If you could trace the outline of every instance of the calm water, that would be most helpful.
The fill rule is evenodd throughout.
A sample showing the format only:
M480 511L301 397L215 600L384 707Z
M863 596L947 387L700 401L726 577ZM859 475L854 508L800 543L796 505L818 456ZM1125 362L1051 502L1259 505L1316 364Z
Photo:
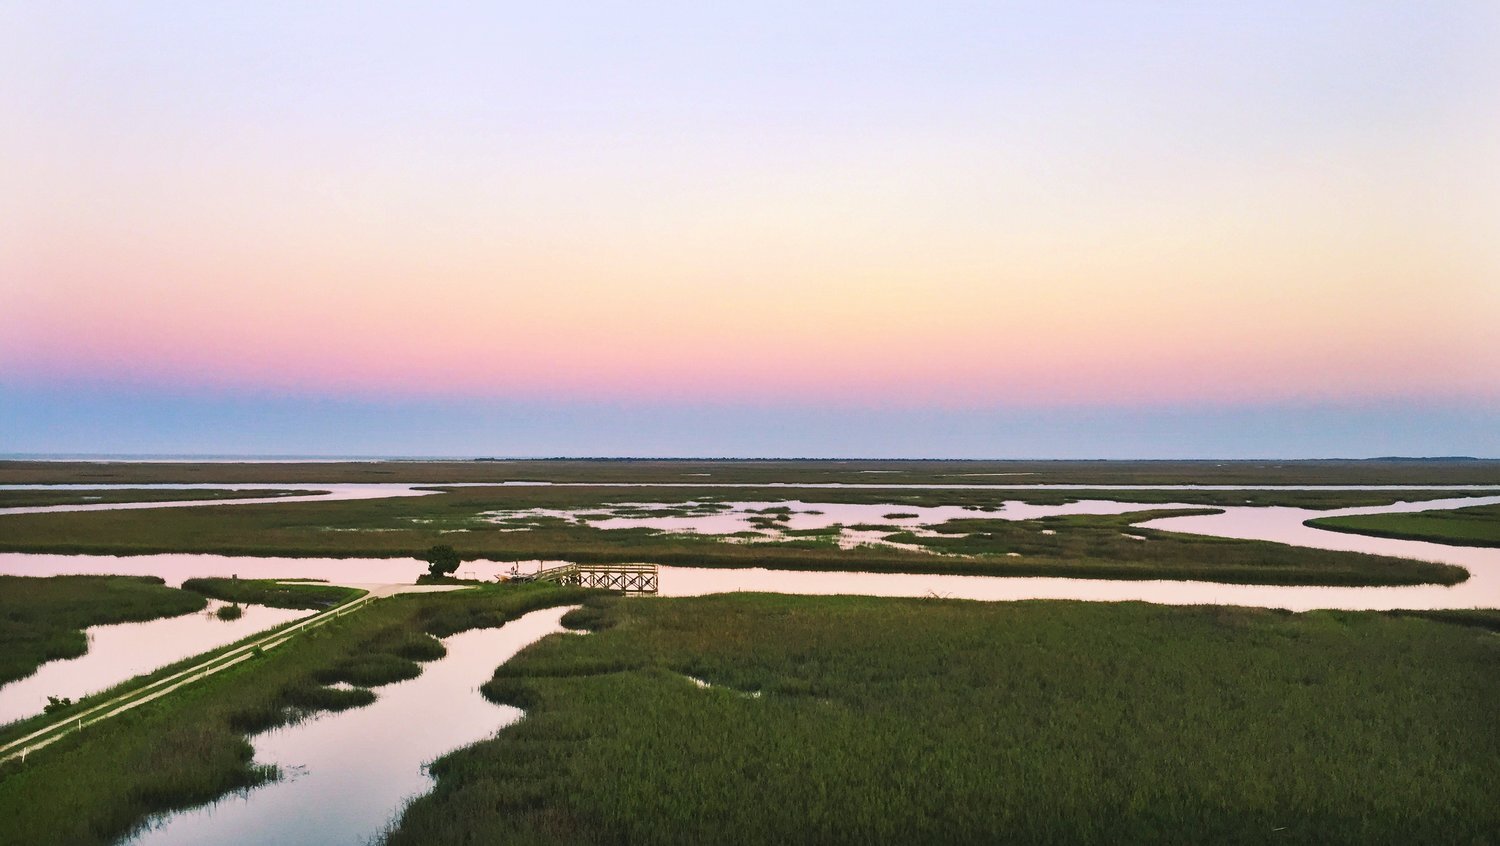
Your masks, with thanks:
M642 516L635 512L668 509L679 511L696 503L622 503L575 510L545 509L524 509L487 512L487 517L494 522L519 527L539 519L559 519L604 530L645 528L664 533L718 535L754 532L758 537L731 540L755 542L773 542L789 538L788 532L841 528L838 543L846 549L861 545L887 546L926 552L919 546L884 540L885 531L851 529L859 524L889 526L921 536L940 536L930 527L952 520L983 518L1018 520L1073 514L1115 514L1152 508L1193 508L1183 504L1144 505L1102 500L1087 500L1055 505L1035 505L1013 501L987 511L976 507L830 503L791 501L745 501L717 503L723 508L702 506L704 513ZM758 519L777 518L771 527L754 522ZM769 509L791 509L783 515L764 513Z
M0 515L57 512L256 504L270 502L329 501L429 495L434 491L417 490L418 485L402 483L351 483L295 485L271 483L162 483L158 484L0 484L0 490L94 490L141 489L181 490L230 489L247 491L295 488L320 490L326 493L307 496L263 497L157 503L85 503L65 505L0 508ZM1356 491L1447 490L1458 491L1493 490L1500 494L1500 485L1326 485L1101 485L996 483L990 484L930 483L926 484L900 484L900 488L922 490L993 490L997 488L1064 491L1073 490L1303 490ZM510 481L494 483L424 483L424 487L529 487L534 486L628 488L648 487L669 488L771 488L885 490L892 484L830 483L750 483L684 482L636 483L610 482L594 483Z
M85 574L159 576L170 586L179 586L186 578L239 576L248 579L312 578L357 587L397 584L414 584L417 577L426 571L427 565L412 558L302 558L229 556L202 554L161 554L130 556L109 556L0 553L0 574L34 576ZM510 571L515 564L508 562L473 561L464 563L456 574L463 578L491 579ZM520 563L522 571L532 572L543 562Z
M1217 515L1167 518L1144 524L1152 528L1217 536L1275 541L1326 549L1393 555L1460 565L1472 572L1469 580L1455 586L1339 587L1232 585L1201 582L938 575L662 567L661 595L682 596L747 590L807 594L858 594L884 596L944 596L982 600L1068 599L1100 601L1138 600L1167 604L1227 604L1306 610L1317 608L1364 610L1500 607L1500 550L1374 538L1303 527L1302 521L1319 516L1417 511L1500 503L1500 495L1333 510L1228 506ZM173 585L190 576L237 575L248 578L309 577L345 584L411 583L426 566L413 559L327 559L235 557L181 554L121 557L0 553L0 574L39 575L90 573L159 575ZM1008 502L1000 512L960 511L962 515L1017 519L1047 513L1111 513L1163 506L1091 501L1059 506L1032 506ZM919 509L901 505L862 505L798 502L795 508L825 512L804 518L821 520L843 512L917 513ZM458 575L489 579L511 570L512 563L467 562ZM548 562L521 562L521 572L530 572Z
M280 846L295 844L363 844L379 834L409 800L428 791L432 784L425 765L445 753L489 737L524 715L519 709L487 702L477 690L501 663L544 636L564 631L559 622L568 607L534 611L499 628L468 631L445 639L448 656L426 664L418 678L377 688L377 701L368 706L319 717L252 737L257 763L276 764L284 774L282 780L230 796L212 804L154 820L151 827L126 843L153 846L173 844L226 844Z
M187 490L229 490L244 491L247 495L241 498L168 502L116 503L84 503L61 505L0 508L0 515L109 510L131 510L161 508L201 507L217 505L243 505L268 503L371 499L426 495L432 492L415 490L411 485L377 484L341 484L319 485L264 484L249 483L245 484L151 484L129 485L0 485L0 490L107 490L126 489ZM257 490L285 490L290 488L326 492L303 496L255 496Z
M1500 503L1499 496L1325 511L1291 508L1228 507L1222 514L1158 519L1141 525L1157 529L1236 538L1268 540L1319 548L1399 556L1462 565L1472 573L1468 580L1455 586L1339 587L1242 585L1166 580L1132 581L1126 580L785 571L754 568L733 570L663 567L660 572L661 595L688 596L745 590L803 594L855 594L885 596L933 596L994 601L1057 599L1097 601L1145 601L1166 604L1219 604L1285 608L1296 611L1318 609L1374 610L1500 607L1500 549L1457 546L1377 538L1323 531L1302 525L1304 520L1319 516L1425 510Z
M422 765L445 752L482 739L522 716L518 710L485 702L476 691L496 667L533 641L556 631L565 608L534 612L501 628L464 633L448 639L449 657L427 665L419 678L379 689L375 704L255 736L256 761L280 765L287 778L205 807L161 818L132 844L227 843L363 843L379 833L408 800L431 788ZM1222 514L1162 519L1143 524L1156 529L1411 557L1465 566L1472 578L1457 586L1335 588L1238 585L1175 581L1142 581L662 567L661 595L686 596L747 590L805 594L850 594L1002 600L1057 599L1263 606L1295 610L1500 607L1500 549L1461 547L1326 532L1301 525L1310 517L1438 509L1500 503L1500 495L1325 511L1290 508L1227 507ZM353 585L411 583L426 566L412 559L255 558L181 554L122 557L0 553L0 573L31 575L102 573L158 575L175 585L186 577L235 574L247 578L306 577ZM783 526L796 529L863 523L895 524L920 531L946 519L979 517L1021 519L1064 513L1108 514L1172 506L1093 501L1046 507L1009 502L998 512L984 512L949 506L855 505L796 501L731 503L728 511L682 517L614 516L591 524L606 528L636 527L720 534L746 530L751 509L787 506L796 512ZM406 485L374 485L329 496L421 495ZM470 562L458 575L488 579L512 569L510 563ZM1244 490L1235 486L1166 486L1170 489ZM1401 490L1397 487L1348 486L1322 489ZM928 488L983 489L985 485L924 485ZM878 485L784 485L788 487L886 487ZM522 573L556 562L523 562ZM433 719L433 702L442 702L442 719ZM1098 486L1026 486L1055 489L1081 489ZM889 513L917 514L915 518L887 519ZM769 485L721 485L725 487L778 487Z
M150 621L91 627L85 631L89 641L88 653L78 658L45 663L31 676L0 686L0 725L43 712L49 695L76 699L105 689L157 668L235 642L258 632L310 615L311 611L281 609L250 605L242 606L243 616L235 620L220 620L212 613L225 603L211 600L205 611Z

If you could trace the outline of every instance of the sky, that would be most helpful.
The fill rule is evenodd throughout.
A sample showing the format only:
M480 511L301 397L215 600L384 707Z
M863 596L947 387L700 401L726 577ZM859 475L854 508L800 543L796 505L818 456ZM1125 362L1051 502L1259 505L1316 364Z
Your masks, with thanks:
M1297 457L1500 453L1500 5L1491 2L1019 3L496 3L0 3L0 453L1046 457Z

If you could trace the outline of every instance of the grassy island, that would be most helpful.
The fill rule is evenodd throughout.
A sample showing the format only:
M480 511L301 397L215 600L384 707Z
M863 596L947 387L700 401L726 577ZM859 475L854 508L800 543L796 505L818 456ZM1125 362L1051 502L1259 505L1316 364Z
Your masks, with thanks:
M268 489L159 489L137 488L127 489L0 490L0 508L101 504L188 502L271 497L308 496L327 492L314 490Z
M1391 615L1051 602L994 603L741 594L693 599L604 601L573 615L592 635L544 640L501 668L484 693L527 709L529 717L490 740L439 760L437 789L410 806L390 842L394 845L474 843L974 843L1266 842L1329 843L1491 842L1500 830L1499 761L1500 640L1484 629Z
M451 545L463 558L502 561L562 559L588 563L650 562L664 565L1089 578L1176 579L1265 584L1392 585L1459 582L1468 576L1462 568L1407 559L1303 548L1269 542L1222 539L1141 529L1134 524L1160 517L1204 511L1150 507L1122 515L1078 515L1002 521L992 513L1017 497L1014 491L636 488L580 487L471 487L442 489L425 497L5 516L0 548L11 551L124 555L185 552L264 556L407 557L438 544ZM897 544L840 548L837 530L796 531L776 540L600 528L589 520L554 517L505 521L491 515L541 509L581 515L624 502L657 504L647 514L696 513L708 503L805 501L903 506L956 505L970 510L975 518L936 527L940 536L915 536L900 527L869 526ZM774 532L791 508L776 505L751 527ZM1117 492L1129 502L1138 497L1159 505L1186 491ZM1246 492L1199 492L1198 500L1210 502ZM1044 504L1081 492L1039 491ZM1365 492L1310 492L1321 497Z
M1456 509L1411 513L1331 517L1308 520L1307 525L1326 530L1398 539L1424 541L1465 546L1500 547L1500 505L1484 505Z
M421 663L445 654L438 638L473 628L497 626L528 611L578 601L585 592L545 585L521 585L383 599L271 651L61 740L32 756L0 764L0 843L104 846L118 841L156 812L192 806L279 777L275 769L254 765L246 735L315 713L365 706L377 698L371 688L421 674ZM441 719L441 703L434 703L434 719Z
M87 652L88 645L84 630L90 626L143 621L185 614L205 608L206 600L199 594L167 587L161 578L138 576L60 576L48 578L0 576L0 683L23 678L47 661L79 657Z

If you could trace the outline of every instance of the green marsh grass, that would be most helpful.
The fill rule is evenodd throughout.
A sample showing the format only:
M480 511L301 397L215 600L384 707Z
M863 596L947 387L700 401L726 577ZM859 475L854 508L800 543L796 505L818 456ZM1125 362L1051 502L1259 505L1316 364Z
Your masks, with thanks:
M1500 547L1500 505L1486 505L1447 510L1397 514L1346 516L1319 518L1306 521L1307 525L1327 530L1397 539L1424 541L1455 545L1489 547Z
M231 490L227 489L168 490L158 489L113 489L109 490L0 490L0 508L87 504L194 501L267 497L301 496L328 493L320 490L250 489Z
M1401 610L1386 612L1392 616L1405 617L1414 617L1461 625L1472 626L1500 633L1500 609L1440 609L1438 610Z
M351 692L325 686L322 680L376 654L409 663L413 654L425 661L436 654L423 638L460 631L476 620L494 625L538 608L579 601L587 592L546 585L514 585L438 594L412 595L379 600L248 661L61 740L21 761L0 764L0 844L113 844L156 812L186 807L277 777L277 772L253 765L246 735L318 712L366 705L379 694L360 687ZM441 703L434 703L433 719L441 719Z
M1272 583L1280 576L1292 579L1314 571L1324 584L1390 584L1434 582L1452 584L1468 577L1462 568L1381 556L1351 559L1337 552L1266 542L1250 542L1148 529L1134 525L1155 516L1191 513L1166 511L1105 515L1064 515L1017 521L980 518L951 520L932 529L949 537L928 537L900 531L887 536L890 540L923 546L936 552L959 555L1018 554L1023 559L1036 556L1073 561L1078 568L1120 569L1143 568L1169 578L1203 579L1202 572L1210 568L1221 581Z
M61 576L46 578L0 575L0 684L27 676L47 661L77 657L87 653L87 639L83 630L90 626L143 621L180 615L203 609L207 602L197 594L167 587L161 578L129 576Z
M392 846L514 842L540 844L869 843L1487 843L1500 836L1500 721L1500 637L1478 628L1376 614L1050 602L1003 603L739 594L688 599L608 600L569 616L592 635L544 640L501 668L485 693L529 710L524 721L435 763L438 787L409 806L390 838Z
M1087 554L1092 547L1061 536L1035 535L1028 553L1001 542L994 531L989 543L923 541L932 553L874 547L842 550L822 533L775 543L727 543L713 536L667 535L647 529L604 529L555 518L535 520L525 532L486 520L485 513L539 508L589 511L630 498L646 503L809 498L813 501L974 505L976 513L1005 501L1005 495L981 491L735 490L640 488L625 492L611 488L476 487L413 498L222 507L6 516L0 547L18 551L97 554L200 552L233 555L363 557L408 557L437 543L452 545L464 559L507 561L562 559L583 563L651 562L663 565L1098 578L1171 578L1263 584L1379 584L1454 583L1467 577L1462 568L1347 552L1312 550L1254 541L1204 539L1163 533L1151 534L1150 555L1110 547L1109 554ZM1073 525L1082 533L1088 520L1096 520L1095 538L1118 530L1122 522L1185 512L1143 511L1124 517L1079 517ZM782 529L791 506L770 506L754 517L766 529Z
M340 604L359 595L361 590L317 583L301 582L283 583L277 580L216 578L190 578L183 582L182 589L227 602L253 604L292 609L321 609Z

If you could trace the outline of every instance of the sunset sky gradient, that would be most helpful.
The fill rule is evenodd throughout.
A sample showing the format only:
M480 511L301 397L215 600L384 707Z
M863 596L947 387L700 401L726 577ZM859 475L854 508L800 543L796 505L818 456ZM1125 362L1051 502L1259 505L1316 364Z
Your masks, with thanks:
M1088 456L1167 455L1500 454L1500 8L1492 2L1014 3L649 4L176 3L0 3L0 452Z

